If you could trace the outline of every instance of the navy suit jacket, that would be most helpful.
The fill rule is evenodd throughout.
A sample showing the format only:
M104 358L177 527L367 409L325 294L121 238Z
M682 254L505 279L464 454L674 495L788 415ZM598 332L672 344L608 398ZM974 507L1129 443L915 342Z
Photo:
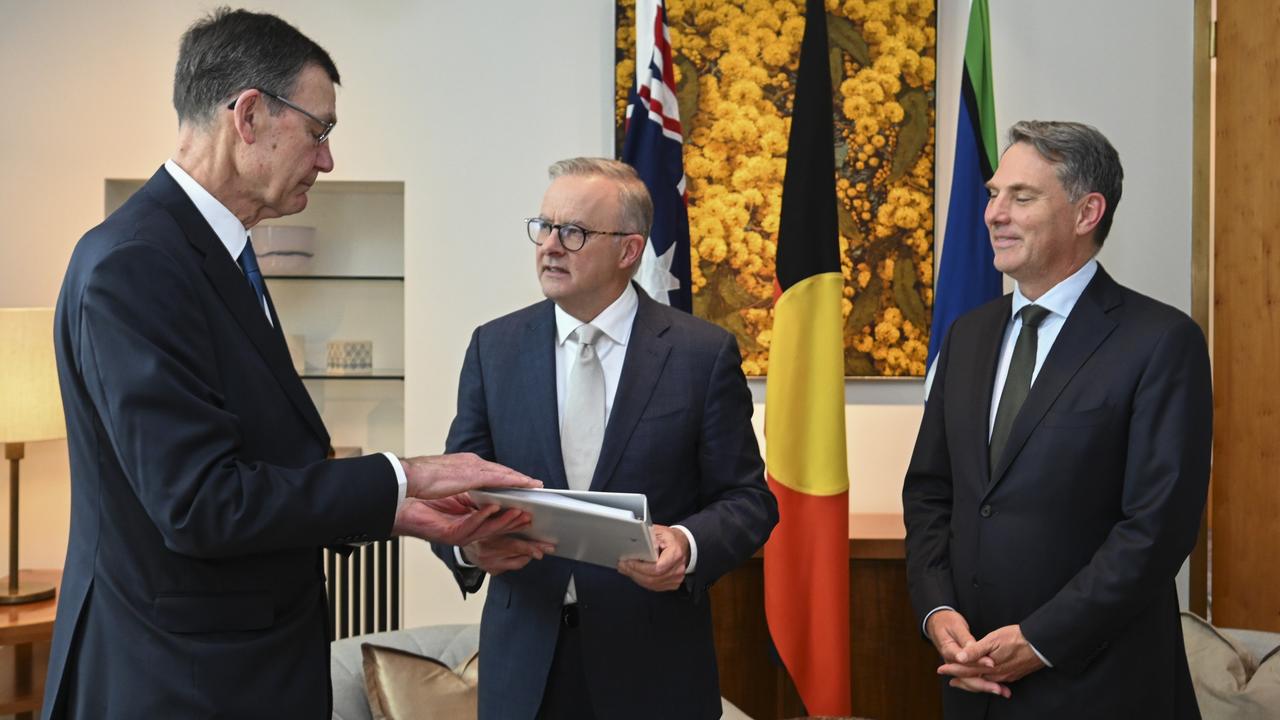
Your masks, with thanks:
M279 328L270 326L248 282L191 201L163 168L118 210L82 238L74 250L58 300L55 328L58 367L68 431L72 492L70 537L51 652L43 715L48 718L222 717L329 718L328 631L320 546L389 535L394 517L398 485L391 465L380 456L326 462L329 437L290 360Z
M998 355L1012 306L1008 295L958 318L944 345L903 490L910 595L919 621L937 606L952 606L966 618L976 638L1005 625L1020 624L1025 637L1053 664L1013 683L1011 700L943 687L947 718L1199 718L1182 639L1174 577L1194 544L1207 493L1213 410L1208 352L1200 328L1184 313L1120 286L1100 267L1064 324L1012 428L1004 456L993 469L988 460L988 423Z
M495 719L533 718L539 708L553 657L565 591L571 574L575 577L584 663L595 716L613 718L719 718L721 710L707 587L762 546L777 521L777 504L764 482L762 461L750 420L753 408L734 336L711 324L655 302L638 289L639 305L590 490L646 494L654 523L688 527L698 544L698 561L684 588L663 594L647 591L613 569L550 557L492 578L481 621L480 717ZM481 326L473 334L461 375L457 413L447 440L448 452L470 451L544 481L549 488L568 487L561 455L556 392L554 306L549 299ZM478 590L484 574L456 567L451 546L437 546L436 551L454 571L464 593Z

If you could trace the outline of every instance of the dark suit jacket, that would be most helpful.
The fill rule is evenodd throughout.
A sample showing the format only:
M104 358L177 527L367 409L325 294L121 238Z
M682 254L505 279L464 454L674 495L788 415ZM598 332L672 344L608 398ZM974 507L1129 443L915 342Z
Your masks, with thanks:
M719 327L654 302L638 289L639 305L591 490L646 494L655 524L687 526L698 544L697 567L682 590L658 594L643 589L615 570L551 557L492 578L481 622L480 716L495 719L533 718L540 705L559 630L560 611L571 572L575 578L584 662L597 718L718 718L721 711L707 587L762 546L777 521L777 505L763 478L763 466L750 420L753 409L735 338ZM447 440L448 452L471 451L544 481L551 488L567 488L560 448L555 371L555 321L552 301L544 301L477 328L467 351L459 389L458 411ZM450 546L437 546L437 553L453 568L464 593L477 590L484 577L478 570L458 570Z
M1005 625L1020 624L1025 636L1053 665L1012 684L1010 701L943 687L947 718L1198 718L1181 635L1174 578L1194 543L1207 492L1213 407L1207 347L1200 329L1183 313L1118 285L1100 267L1063 326L1013 426L1005 455L994 469L988 467L988 421L997 360L1011 305L1007 295L957 319L942 352L903 491L907 536L908 583L918 622L939 605L953 606L967 619L976 638Z
M283 336L267 320L243 274L181 188L162 168L126 204L81 239L72 256L58 302L55 327L57 355L68 433L72 486L70 537L54 633L44 708L44 718L329 717L328 640L320 545L389 535L398 490L393 469L382 456L325 462L329 437L289 359Z

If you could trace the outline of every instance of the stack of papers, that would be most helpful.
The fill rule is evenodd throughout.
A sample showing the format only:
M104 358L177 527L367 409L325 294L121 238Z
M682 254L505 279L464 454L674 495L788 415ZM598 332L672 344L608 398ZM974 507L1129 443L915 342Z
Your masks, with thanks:
M656 560L657 553L653 543L646 495L636 493L616 493L551 489L495 489L471 491L470 496L480 505L496 504L504 508L517 508L531 514L532 523L517 534L522 537L556 545L553 555L612 568L625 559Z

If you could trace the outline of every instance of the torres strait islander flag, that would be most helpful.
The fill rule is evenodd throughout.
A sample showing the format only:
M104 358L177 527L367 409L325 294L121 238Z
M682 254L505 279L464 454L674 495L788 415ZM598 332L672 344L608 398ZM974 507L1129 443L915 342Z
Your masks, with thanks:
M663 0L636 0L637 76L626 113L626 132L621 159L635 168L647 187L654 203L654 220L645 252L635 279L652 299L691 312L690 240L688 223L686 181L683 169L683 139L675 86L672 51Z
M768 482L779 503L780 521L766 545L764 561L766 617L772 640L810 715L851 715L848 544L848 478L845 441L843 324L841 310L843 279L839 260L831 81L829 74L825 9L821 0L808 0L790 134L776 256L777 282L766 395L765 424Z
M989 39L989 17L987 0L972 0L967 32L955 145L955 158L940 266L937 276L927 361L929 369L926 393L931 382L936 359L951 323L962 314L1003 294L1002 275L993 265L993 252L984 218L988 197L986 187L997 165L998 153Z

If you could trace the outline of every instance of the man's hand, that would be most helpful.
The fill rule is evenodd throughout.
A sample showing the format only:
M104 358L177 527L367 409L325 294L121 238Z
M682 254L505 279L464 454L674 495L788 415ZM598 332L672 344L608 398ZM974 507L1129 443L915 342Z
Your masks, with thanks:
M407 498L434 499L443 498L474 489L489 488L541 488L542 483L504 466L483 460L472 452L434 456L425 456L402 459L407 481Z
M409 535L433 542L455 545L465 545L479 540L517 531L527 526L532 521L527 513L514 509L501 510L496 504L478 508L465 494L446 498L426 500L408 496L397 511L392 531L392 535Z
M984 688L984 683L1002 685L1014 682L1045 666L1026 640L1019 625L1008 625L993 631L980 640L968 644L955 656L955 660L939 668L939 673L953 676L952 687L970 688L956 684L956 680L968 680L981 679L982 683L975 684ZM990 661L990 665L983 667L980 676L975 676L972 669L983 661Z
M657 592L664 592L677 589L683 583L689 555L688 538L680 530L654 524L652 530L654 542L658 550L658 559L654 562L635 560L623 560L618 564L618 571L646 589Z
M966 654L965 649L974 646L976 642L971 633L967 622L959 612L943 609L931 614L926 624L927 633L944 661L938 672L953 676L949 685L963 690L996 694L1006 698L1012 696L1009 687L987 679L982 676L992 671L996 661L986 655Z
M521 569L534 559L540 560L547 554L554 552L555 546L549 543L522 539L508 534L472 542L461 549L465 560L489 574L496 576L508 571Z

